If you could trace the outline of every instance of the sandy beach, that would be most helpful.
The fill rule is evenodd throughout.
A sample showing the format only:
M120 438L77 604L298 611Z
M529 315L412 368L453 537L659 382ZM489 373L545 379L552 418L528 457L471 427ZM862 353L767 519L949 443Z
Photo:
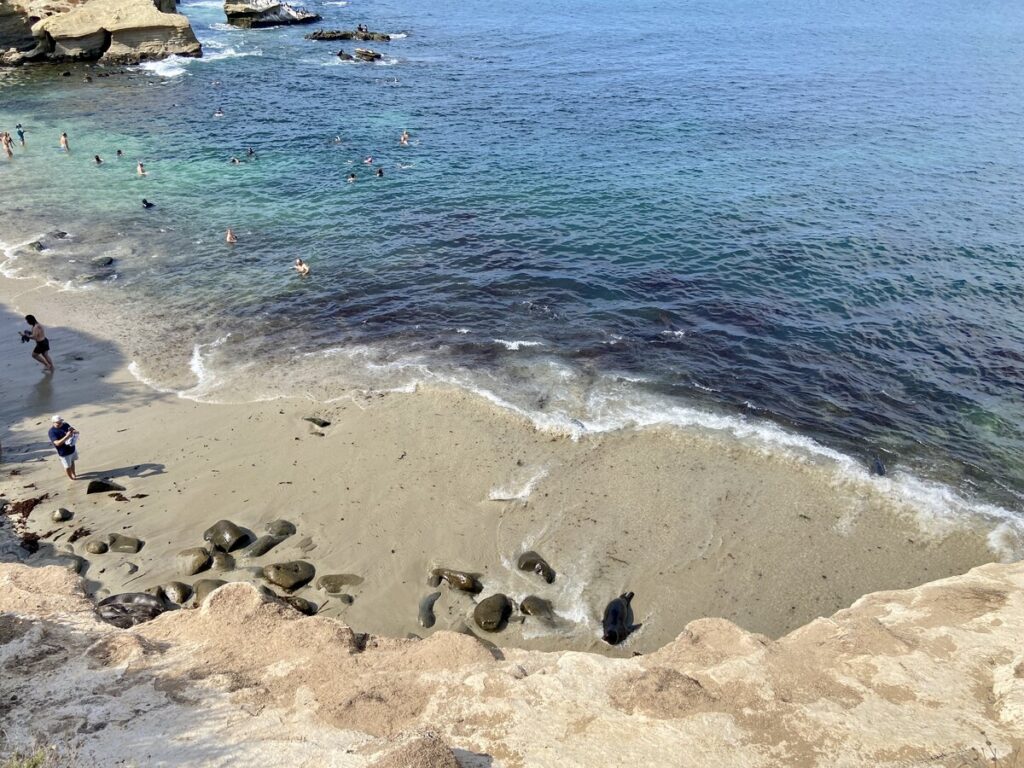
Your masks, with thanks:
M498 645L624 654L653 651L675 638L689 621L702 617L725 617L749 631L776 637L874 591L912 587L1013 553L989 544L995 521L968 517L939 520L908 501L888 478L856 480L829 459L776 450L726 434L666 428L621 431L575 439L537 429L530 421L470 393L440 388L401 393L353 391L330 404L294 399L235 404L200 403L150 389L130 375L133 330L98 311L85 292L60 292L25 280L0 282L2 414L0 491L8 502L46 496L29 517L29 528L42 535L40 550L28 562L47 563L70 551L87 559L82 572L96 597L203 578L259 582L259 567L299 558L314 565L318 574L358 575L349 605L310 586L296 592L359 631L400 637L468 626ZM496 635L472 625L473 596L441 587L433 629L420 628L416 614L431 568L448 567L480 574L485 596L499 591L518 601L533 593L552 601L557 615L553 627L528 617ZM185 548L203 546L203 529L225 518L260 536L267 522L284 518L299 530L264 556L226 571L183 576L175 556ZM45 438L51 414L57 412L81 431L79 482L68 482ZM640 630L615 649L600 640L600 616L608 601L628 589ZM46 376L17 339L22 315L30 311L47 327L58 372ZM112 533L134 536L145 542L138 554L86 555L84 544ZM558 573L552 584L516 568L516 558L528 548L538 551ZM85 492L89 479L108 478L124 486L125 501ZM49 515L61 506L74 512L71 521L54 524ZM321 430L304 419L314 416L331 422ZM71 532L85 528L89 533L68 546Z

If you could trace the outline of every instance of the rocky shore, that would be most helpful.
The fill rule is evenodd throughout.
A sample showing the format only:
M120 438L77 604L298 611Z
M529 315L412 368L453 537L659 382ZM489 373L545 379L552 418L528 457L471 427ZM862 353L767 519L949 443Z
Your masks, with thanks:
M73 3L62 0L0 0L0 64L11 66L37 62L99 61L111 63L128 64L175 55L193 57L202 55L201 47L186 17L177 12L173 0L87 0L81 3Z
M676 639L654 653L623 660L587 654L496 649L469 635L441 632L421 641L361 635L336 619L304 616L241 583L216 589L198 609L169 612L126 631L100 621L80 579L64 568L0 565L0 701L4 701L5 750L44 744L75 751L79 765L143 765L502 766L592 766L626 761L640 765L847 766L883 767L1015 765L1024 756L1024 564L991 564L962 575L905 591L876 593L774 641L717 618L692 621Z

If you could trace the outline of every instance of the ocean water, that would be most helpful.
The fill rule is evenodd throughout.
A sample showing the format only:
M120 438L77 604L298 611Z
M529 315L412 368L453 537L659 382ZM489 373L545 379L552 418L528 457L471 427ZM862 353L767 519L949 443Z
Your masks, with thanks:
M309 27L239 30L226 26L219 2L182 2L205 49L203 60L171 60L127 69L61 65L0 72L0 128L26 125L28 146L0 164L0 230L6 275L44 278L144 319L132 369L143 381L199 399L240 400L299 394L327 401L352 387L409 387L418 382L456 383L530 415L538 424L582 432L661 422L721 429L833 456L862 472L876 455L909 485L1015 513L1024 498L1024 4L1007 0L889 4L735 0L481 3L311 2L326 27L367 26L396 35L377 64L340 62L333 52L350 44L305 41ZM18 246L56 228L71 233L38 253ZM305 280L289 269L297 256L313 267ZM71 155L57 151L62 129L70 136ZM98 254L115 258L112 269L91 264ZM240 243L223 243L229 225Z

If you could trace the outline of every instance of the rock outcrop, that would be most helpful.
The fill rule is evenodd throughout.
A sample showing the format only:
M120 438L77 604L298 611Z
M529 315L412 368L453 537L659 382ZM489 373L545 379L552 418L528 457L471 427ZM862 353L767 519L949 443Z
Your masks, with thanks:
M229 765L584 767L622 763L647 766L856 767L1019 765L1024 757L1024 565L986 565L960 576L904 591L876 593L773 642L719 618L692 621L677 639L653 654L620 660L578 652L495 651L473 636L440 631L421 641L358 635L336 619L304 615L246 583L232 583L219 588L196 610L169 610L126 630L102 622L78 577L61 568L0 565L0 686L7 750L43 743L68 746L80 764Z
M229 24L244 28L253 28L312 23L322 20L320 16L307 10L274 0L224 0L224 10Z
M15 65L31 62L100 61L123 64L163 58L172 55L199 57L202 49L186 17L174 11L174 0L87 0L77 3L66 0L0 0L0 51L0 64ZM30 29L30 36L26 38L16 21L20 18Z
M330 30L318 29L312 33L305 35L305 39L320 41L350 40L388 42L392 39L385 33L355 30ZM321 427L329 426L330 422L321 419L307 418L307 420Z

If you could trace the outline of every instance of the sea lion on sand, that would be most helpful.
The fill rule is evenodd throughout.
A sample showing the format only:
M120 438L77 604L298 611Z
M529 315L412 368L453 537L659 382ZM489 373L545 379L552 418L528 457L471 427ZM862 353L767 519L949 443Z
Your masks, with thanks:
M523 614L533 616L538 619L547 622L552 622L554 619L553 604L549 601L534 595L530 595L523 600L520 605L520 610Z
M475 594L477 594L482 591L483 585L475 575L465 572L457 571L445 568L437 568L432 571L428 581L428 585L434 587L438 586L442 580L446 582L450 588L456 589Z
M433 610L434 604L441 595L440 591L425 595L419 602L418 619L420 625L425 628L431 628L435 623L436 619Z
M603 633L602 637L604 641L612 645L616 645L624 641L630 633L638 629L641 625L632 625L633 616L630 603L634 595L634 592L627 592L614 599L606 606L602 622Z
M120 628L129 628L137 624L152 620L165 611L164 603L158 597L143 593L124 593L107 597L98 604L97 612L104 621Z
M534 572L541 576L549 584L555 580L555 572L545 560L537 553L533 551L527 551L518 557L517 567L521 570Z

